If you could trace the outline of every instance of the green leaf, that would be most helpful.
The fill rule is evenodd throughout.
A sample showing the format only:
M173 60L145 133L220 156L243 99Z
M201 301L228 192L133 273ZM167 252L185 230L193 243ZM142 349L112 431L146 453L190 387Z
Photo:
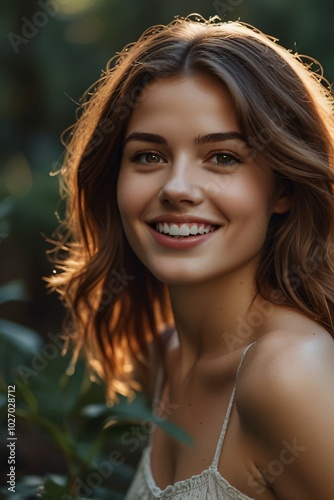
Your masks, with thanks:
M25 476L17 480L15 489L15 493L10 493L10 496L4 496L8 495L8 491L6 487L0 488L0 491L5 495L2 497L0 496L1 500L3 498L8 498L8 500L30 500L35 498L36 489L44 483L44 478L40 476Z
M17 348L22 351L31 353L34 350L38 349L41 344L41 339L39 335L33 330L22 325L9 321L1 319L0 322L0 340L2 336L3 338L11 343Z
M34 394L30 388L19 380L16 380L15 383L18 387L20 393L26 403L33 414L37 414L38 410L39 407L38 402Z
M44 429L49 435L55 444L67 455L75 455L75 447L71 435L67 431L62 429L48 419L39 415L20 408L16 408L16 415L25 419L34 424L38 427Z
M61 499L62 497L61 495L68 493L68 486L65 481L61 483L57 480L51 479L50 477L45 481L44 485L39 487L37 491L37 498L40 498L44 500L48 500Z
M104 416L105 414L110 412L110 410L105 404L101 403L97 404L93 404L87 405L80 411L81 415L86 417L93 418Z
M143 421L146 422L158 425L174 438L191 446L193 442L188 433L175 424L166 419L162 421L162 419L155 416L145 402L142 396L138 395L132 402L128 403L126 399L120 400L120 404L115 406L112 413L109 414L105 422L105 427L108 427L125 423L141 425Z
M70 376L64 373L60 381L60 385L62 388L62 407L65 413L69 413L73 409L77 403L79 399L84 378L85 370L85 366L81 363L77 364L75 372Z
M9 301L22 301L27 300L28 297L24 286L21 280L13 280L0 286L0 304L5 303Z

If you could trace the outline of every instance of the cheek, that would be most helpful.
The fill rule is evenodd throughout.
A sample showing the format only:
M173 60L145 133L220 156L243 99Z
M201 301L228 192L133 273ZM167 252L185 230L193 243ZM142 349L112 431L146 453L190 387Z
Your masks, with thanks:
M236 216L249 218L251 214L260 213L267 210L267 200L264 199L264 195L261 187L250 180L246 179L229 177L229 182L224 185L220 185L217 193L216 202L220 205L221 211L226 213L227 216L232 218Z
M136 208L137 204L135 187L132 182L130 182L126 175L123 175L120 171L117 187L117 200L122 226L125 233L126 238L131 247L133 247L133 222L135 218Z
M221 197L217 196L216 201L220 211L234 227L239 232L235 235L239 237L252 235L256 239L263 236L267 229L272 210L272 199L271 190L268 190L268 185L264 186L262 182L255 182L255 179L245 179L241 180L239 179L231 180L227 189L221 192Z
M117 188L117 196L118 206L123 223L127 222L128 223L137 218L140 217L152 195L150 184L147 179L142 179L135 175L130 175L121 171L119 176Z
M129 200L132 196L133 189L131 185L128 181L127 176L124 175L121 169L119 176L117 186L117 201L118 207L124 228L124 222L128 219L131 212L131 203L130 205Z
M122 171L121 168L118 180L117 189L117 196L118 206L122 217L127 215L131 213L132 209L137 205L138 199L138 195L140 194L140 190L136 186L133 177Z

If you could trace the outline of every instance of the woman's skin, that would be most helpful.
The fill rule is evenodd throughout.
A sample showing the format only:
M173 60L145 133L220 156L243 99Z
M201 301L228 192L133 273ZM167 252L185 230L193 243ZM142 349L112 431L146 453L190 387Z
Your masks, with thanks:
M232 101L222 84L206 76L166 78L150 84L142 94L133 112L127 129L118 185L118 203L125 233L134 251L148 269L169 287L177 333L167 353L167 370L162 401L173 410L169 418L188 432L194 443L194 448L175 440L158 428L154 433L152 457L152 474L160 488L200 473L211 464L235 379L238 364L245 346L258 340L247 354L239 376L236 397L218 468L221 474L234 486L252 498L292 500L334 500L333 457L334 451L334 343L328 332L316 323L291 309L268 302L256 295L255 277L270 217L288 211L292 202L269 171L261 168L242 134ZM159 228L178 231L174 224L185 233L209 229L209 233L177 238L159 233Z

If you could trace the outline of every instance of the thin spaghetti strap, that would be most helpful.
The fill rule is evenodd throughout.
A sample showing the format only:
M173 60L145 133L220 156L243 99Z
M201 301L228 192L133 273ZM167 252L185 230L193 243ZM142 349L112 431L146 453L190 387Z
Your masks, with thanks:
M217 445L214 458L211 467L216 469L217 468L220 455L224 440L233 404L236 390L237 382L241 367L244 359L248 350L258 341L255 341L246 347L241 357L238 367L236 375L235 383L233 389L229 402L222 429Z

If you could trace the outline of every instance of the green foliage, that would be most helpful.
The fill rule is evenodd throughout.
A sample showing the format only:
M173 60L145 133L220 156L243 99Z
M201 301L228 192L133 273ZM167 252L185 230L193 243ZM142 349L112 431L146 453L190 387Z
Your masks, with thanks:
M67 476L48 475L38 478L24 477L18 485L17 492L26 489L25 497L20 493L20 500L31 498L31 490L37 486L38 494L36 498L50 499L59 498L74 498L82 490L91 498L102 499L121 498L130 482L134 471L127 463L130 455L136 452L137 456L146 442L148 434L148 424L157 421L139 394L131 403L121 396L119 404L109 409L104 402L104 386L91 382L85 370L83 362L79 361L74 374L68 377L65 372L70 358L58 356L51 360L38 374L31 375L29 370L37 371L28 364L33 358L27 359L24 342L21 350L16 339L11 345L11 354L16 363L21 356L20 362L14 371L3 373L0 381L1 395L0 403L2 420L6 418L7 382L16 387L16 406L17 428L22 418L48 435L51 441L56 444L63 455L67 470ZM163 420L160 425L174 437L189 443L189 438L182 430ZM136 426L136 434L131 433L134 428ZM42 356L43 350L37 353ZM113 488L117 482L117 490Z
M99 463L107 460L103 448L106 442L113 447L113 432L103 430L104 421L109 418L110 410L104 403L104 387L92 383L85 372L83 362L79 362L75 372L70 378L65 372L69 359L60 355L49 361L42 371L32 374L28 371L37 372L31 365L32 356L27 356L25 342L20 349L16 337L10 347L11 362L7 365L16 368L2 372L0 381L1 399L1 407L0 414L5 428L7 412L7 384L15 385L16 405L16 428L19 429L21 420L25 420L48 435L51 441L61 450L67 470L66 478L50 475L38 478L30 478L24 477L17 487L21 500L31 498L31 493L38 486L38 498L61 498L60 494L65 493L73 496L78 489L77 480L83 481L93 469L92 463ZM106 479L102 475L97 488L86 487L94 492L93 498L112 498L112 481L106 486L102 486ZM130 480L132 473L125 464L125 476ZM109 477L119 473L116 466ZM120 413L117 409L113 413L113 418L118 417ZM95 407L94 417L89 416ZM127 403L123 401L123 406L127 408ZM136 408L140 402L138 397ZM36 353L42 355L42 350ZM1 344L3 339L0 332ZM114 499L119 498L115 493Z
M66 475L61 476L49 473L42 477L23 476L17 485L15 494L10 494L12 499L28 500L32 498L51 499L79 499L81 495L99 500L110 499L118 500L122 498L133 476L135 464L143 447L146 443L150 426L154 422L161 426L175 438L191 444L188 436L179 428L163 419L157 420L140 394L130 403L123 396L117 405L109 408L104 402L105 385L92 382L87 374L83 360L79 360L72 376L65 374L70 362L70 357L61 355L62 341L56 336L49 335L50 342L43 344L37 333L13 322L0 321L1 363L2 368L0 376L0 419L5 429L7 416L7 385L15 385L16 423L16 432L23 421L47 435L49 439L60 451L66 466ZM20 298L24 296L21 286L17 283L1 286L0 296L5 297L7 290L9 298ZM6 488L2 488L1 492L6 493Z

